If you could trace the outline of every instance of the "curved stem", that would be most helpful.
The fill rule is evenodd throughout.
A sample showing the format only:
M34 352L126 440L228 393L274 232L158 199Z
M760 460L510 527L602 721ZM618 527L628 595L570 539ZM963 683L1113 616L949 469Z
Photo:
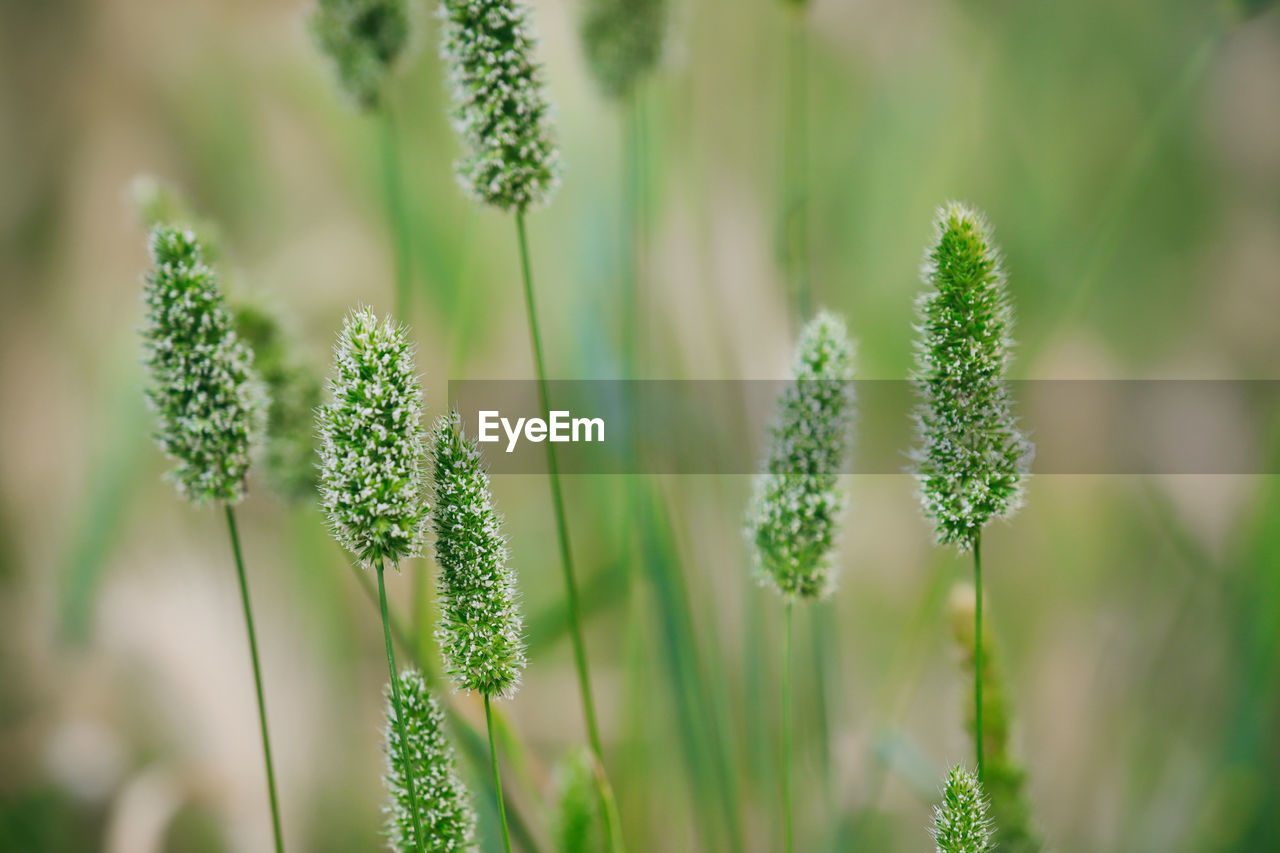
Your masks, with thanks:
M501 824L505 853L511 853L511 844L502 789L501 778L496 751L490 696L486 694L484 698L485 717L491 756L491 762L493 778Z
M283 853L284 847L274 770L266 717L265 700L255 629L246 576L233 507L229 504L224 506L237 573L251 656L266 774L276 853Z
M608 835L616 851L620 833L615 832L611 790L604 769L601 742L591 687L581 624L579 599L555 445L546 441L548 476L557 531L566 596L566 604L579 689L588 736L588 743L598 768L597 775L603 807L602 813ZM540 330L536 311L523 210L517 210L515 217L528 324L538 384L539 404L544 412L550 412L549 396Z
M793 603L788 597L784 606L784 626L781 694L782 710L782 766L781 770L784 832L784 850L788 853L794 851L794 833L792 807L792 779L791 756L792 747L791 720L791 663L792 619Z
M980 550L981 534L975 534L973 545L975 601L975 638L974 645L975 743L978 780L981 784L984 780L984 742L982 678L983 650L982 617L983 600Z
M391 690L400 745L401 758L405 768L405 777L412 811L416 845L419 852L424 850L421 817L417 798L414 771L404 724L398 677L394 656L384 579L384 562L380 560L377 569L378 591L386 654L391 682Z

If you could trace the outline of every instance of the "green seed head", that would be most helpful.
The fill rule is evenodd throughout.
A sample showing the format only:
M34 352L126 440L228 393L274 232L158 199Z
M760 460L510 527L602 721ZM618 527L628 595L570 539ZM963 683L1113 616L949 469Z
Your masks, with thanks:
M941 804L934 807L934 824L933 833L937 853L985 853L994 849L992 842L993 825L987 815L988 803L977 778L958 764L950 771L945 785Z
M936 239L927 256L922 275L928 290L918 299L919 331L914 379L922 401L915 414L920 443L912 457L925 515L934 522L938 541L967 551L982 527L994 518L1008 518L1020 505L1032 447L1018 428L1004 377L1012 349L1012 319L1001 261L987 224L978 213L954 202L939 210Z
M420 555L427 512L422 472L423 430L421 424L422 394L415 371L413 347L408 343L406 330L387 319L381 323L368 309L360 308L347 317L336 348L334 372L330 382L331 402L318 411L321 470L321 502L337 540L368 567L386 560L394 564L405 557Z
M458 414L454 412L439 419L433 431L431 460L434 506L431 514L439 576L441 618L437 631L448 670L458 688L479 691L482 695L507 697L514 693L525 665L522 619L516 604L515 574L507 565L507 547L501 532L501 518L493 506L488 477L475 442L465 437Z
M788 598L820 599L829 594L833 586L832 552L845 499L836 484L849 446L854 404L851 382L853 375L853 349L842 320L823 311L804 328L795 356L792 382L780 400L777 420L770 430L770 445L764 473L757 478L746 529L755 548L760 579Z
M320 0L310 20L310 28L317 46L334 64L340 84L346 93L364 110L376 109L381 103L386 83L397 60L403 53L409 38L409 18L406 0Z
M143 331L146 364L151 374L147 397L157 416L156 438L164 452L178 463L169 475L182 495L197 505L213 500L234 503L242 499L252 446L262 431L264 403L260 387L251 373L252 355L235 334L213 271L205 264L200 244L192 231L160 225L151 232L150 245L153 263L144 285L146 319Z
M594 763L591 753L584 748L569 755L556 770L556 809L552 828L554 848L559 853L595 853L606 848L600 817L600 800L594 773Z
M580 31L581 38L589 66L604 94L615 99L630 93L639 79L656 65L661 55L666 5L664 0L587 0Z
M414 843L415 832L411 801L406 784L407 776L394 704L389 698L386 705L385 748L387 771L384 782L391 796L389 805L384 809L386 817L385 831L391 848L398 853L440 853L473 849L476 819L470 803L470 794L458 776L455 756L444 729L444 714L439 704L430 694L421 673L405 668L399 678L405 733L424 839L421 846Z
M443 23L442 55L446 61L455 107L453 121L467 151L455 166L459 181L474 199L502 208L521 211L546 201L557 183L559 156L553 142L549 107L543 93L541 66L534 59L535 41L528 22L529 10L522 0L443 0L441 7Z

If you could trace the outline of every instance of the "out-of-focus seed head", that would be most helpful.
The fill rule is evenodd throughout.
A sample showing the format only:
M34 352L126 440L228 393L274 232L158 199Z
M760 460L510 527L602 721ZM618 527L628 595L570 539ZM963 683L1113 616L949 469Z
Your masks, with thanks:
M613 98L623 97L630 93L640 78L656 65L661 55L665 24L666 0L586 0L580 31L582 43L590 69L604 94Z
M444 714L440 704L431 696L421 673L406 668L398 677L407 751L412 768L423 835L421 846L416 844L412 805L407 786L407 771L393 702L388 698L386 705L385 748L387 771L384 780L390 796L390 804L383 809L386 817L385 831L391 848L398 853L452 853L473 849L476 819L470 801L470 794L458 776L454 751L446 735Z
M143 337L150 383L146 393L157 419L155 437L165 453L178 463L169 475L182 495L197 505L212 500L234 503L242 499L252 446L262 433L264 406L261 389L252 372L252 353L237 339L213 270L204 261L201 245L192 231L163 225L152 230L150 243L153 265L143 284L146 313Z
M1012 349L1012 318L1001 260L984 218L964 205L950 203L938 212L935 241L928 252L921 276L928 287L917 303L919 318L914 381L922 401L915 414L919 445L911 455L925 515L934 523L938 541L967 550L989 520L1011 516L1020 505L1032 447L1019 430L1004 377Z
M310 20L310 28L317 46L333 63L341 87L362 109L371 110L380 106L387 81L408 42L410 23L406 0L320 0Z
M522 211L546 201L558 182L559 155L553 141L550 108L544 97L541 67L534 58L535 42L529 22L529 9L522 0L442 0L441 11L443 22L442 56L446 60L454 104L454 124L466 151L456 165L456 174L464 189L476 199L503 209Z
M554 848L558 853L595 853L607 847L600 815L600 800L594 770L594 760L589 750L581 748L568 755L557 768L555 781L556 805L552 828Z
M407 330L388 319L380 322L370 310L361 307L347 317L336 348L333 374L330 381L331 401L319 410L321 503L336 539L367 567L385 560L395 564L404 557L420 555L428 511L422 470L424 433L421 423L422 393L415 370L413 349L407 338Z
M488 477L475 441L464 436L459 415L455 411L437 421L431 441L431 466L434 504L431 515L436 557L440 569L438 585L441 617L437 632L448 671L459 688L477 691L487 696L511 696L515 691L526 662L521 615L516 603L515 573L507 566L507 547L501 531L501 518L493 506Z
M842 320L832 314L822 311L804 328L794 357L793 380L780 400L778 416L770 431L770 443L764 473L757 477L746 529L755 548L760 580L788 598L821 599L830 593L834 580L831 556L846 498L836 485L850 445L853 415L853 348Z

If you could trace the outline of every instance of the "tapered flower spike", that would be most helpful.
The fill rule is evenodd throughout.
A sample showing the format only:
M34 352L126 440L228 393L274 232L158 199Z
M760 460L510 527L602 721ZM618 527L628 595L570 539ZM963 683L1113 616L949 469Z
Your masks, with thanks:
M380 322L370 310L360 307L347 316L336 348L334 373L330 381L331 402L318 410L321 468L321 501L336 539L367 567L385 561L395 564L407 557L420 555L428 513L422 469L424 434L421 424L422 394L414 368L414 352L405 329L389 319Z
M387 80L408 43L410 23L406 0L318 0L318 5L309 22L313 37L318 47L333 63L341 86L362 110L376 109L381 104Z
M476 821L469 792L458 776L454 751L446 735L444 714L440 705L431 695L421 674L414 669L404 669L398 678L404 718L404 733L409 749L402 751L394 703L389 698L386 705L385 748L387 771L384 781L390 795L390 803L384 810L386 817L385 832L391 848L398 853L441 853L473 849ZM411 755L423 836L421 847L414 843L414 824L411 799L406 789L405 754Z
M1004 377L1013 345L1011 337L1012 315L1000 256L982 215L958 203L949 203L937 213L935 240L926 257L921 277L929 288L916 302L919 315L915 382L922 401L915 416L920 445L911 455L925 515L934 523L938 542L968 550L989 520L1011 516L1020 505L1032 447L1018 428Z
M436 633L441 645L447 670L459 688L476 691L488 697L508 697L516 691L526 660L514 573L507 565L507 547L501 532L502 519L493 506L488 477L475 441L464 436L459 415L455 411L439 419L432 433L431 465L434 505L431 516L439 574L440 622Z
M639 79L656 65L661 55L665 24L666 0L586 0L580 34L589 67L603 93L612 98L623 98L631 92Z
M949 773L943 792L942 803L934 807L934 826L932 832L935 841L937 853L985 853L994 849L992 842L993 825L987 815L988 805L987 800L976 777L958 764Z
M558 182L559 156L552 139L550 110L543 93L541 65L534 59L535 41L530 28L528 6L521 0L443 0L440 11L443 22L442 56L446 60L454 104L454 124L467 150L454 169L461 184L473 198L506 210L522 211L546 201Z
M746 528L755 548L760 579L787 598L821 599L830 593L833 583L831 555L846 498L836 486L849 446L853 415L853 348L842 320L824 310L804 328L794 356L793 381L780 399L778 416L770 431L770 444L764 473L758 476Z
M201 247L192 230L159 225L152 231L150 242L153 266L143 285L146 314L143 336L151 382L146 395L157 416L156 438L163 451L178 463L169 475L182 495L197 505L213 500L234 504L244 496L244 479L250 464L250 451L263 429L264 403L260 387L252 372L252 355L235 334L213 271L205 264Z

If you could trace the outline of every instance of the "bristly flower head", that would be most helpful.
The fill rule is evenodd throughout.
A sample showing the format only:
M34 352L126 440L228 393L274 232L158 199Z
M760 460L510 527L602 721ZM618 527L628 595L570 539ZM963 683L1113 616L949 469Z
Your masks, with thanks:
M589 66L605 95L614 98L624 97L632 91L639 78L655 66L661 54L665 22L665 0L587 0L580 33Z
M501 532L501 518L493 506L488 477L475 441L464 436L459 415L455 411L438 420L433 432L431 457L434 505L431 516L439 574L440 623L437 630L447 668L457 686L492 697L513 695L526 662L521 616L517 607L514 572L507 566L507 547Z
M213 500L235 503L243 497L251 447L261 433L264 409L261 391L252 373L252 355L235 334L213 271L204 262L201 246L191 230L159 225L151 232L150 247L154 265L144 281L146 316L143 337L151 382L146 394L157 416L156 438L164 452L178 463L170 475L182 495L197 505Z
M932 831L938 853L985 853L994 849L992 842L993 825L987 815L988 803L977 778L958 764L949 773L943 792L942 803L934 807L934 827Z
M444 714L439 704L431 695L421 674L413 669L405 669L398 678L405 732L416 791L422 830L425 837L421 846L414 843L415 832L411 801L406 784L405 752L401 747L394 702L388 700L386 705L385 750L388 770L384 780L391 797L390 805L385 808L387 837L392 849L398 853L440 853L473 849L476 819L470 803L470 794L458 776L454 752L446 736Z
M780 399L777 420L770 429L770 445L764 473L757 478L746 530L755 547L760 579L788 598L823 599L833 588L831 556L845 499L836 485L849 447L853 415L853 348L842 320L822 311L804 328L796 350L792 382Z
M541 68L534 58L535 41L528 21L529 11L523 0L442 0L443 35L442 55L446 62L455 105L454 123L467 151L455 167L460 183L476 199L500 208L521 211L545 201L556 186L560 158L552 140L549 108L542 90Z
M321 468L321 502L337 540L368 567L385 560L392 562L420 554L427 513L422 470L423 441L422 394L415 371L413 349L407 339L407 330L388 319L380 323L369 309L359 308L347 317L336 348L334 373L330 381L331 402L318 410Z
M341 86L363 110L377 109L382 100L386 83L397 60L405 50L409 34L409 18L406 0L318 0L318 5L310 21L310 27L318 48L332 60Z
M1010 358L1012 317L1001 260L985 220L976 212L955 202L940 209L936 223L936 240L928 253L922 275L929 288L917 301L919 317L915 380L922 402L915 415L921 445L911 454L925 515L934 522L938 541L968 550L983 526L994 518L1006 518L1019 507L1032 448L1017 426L1004 376Z

